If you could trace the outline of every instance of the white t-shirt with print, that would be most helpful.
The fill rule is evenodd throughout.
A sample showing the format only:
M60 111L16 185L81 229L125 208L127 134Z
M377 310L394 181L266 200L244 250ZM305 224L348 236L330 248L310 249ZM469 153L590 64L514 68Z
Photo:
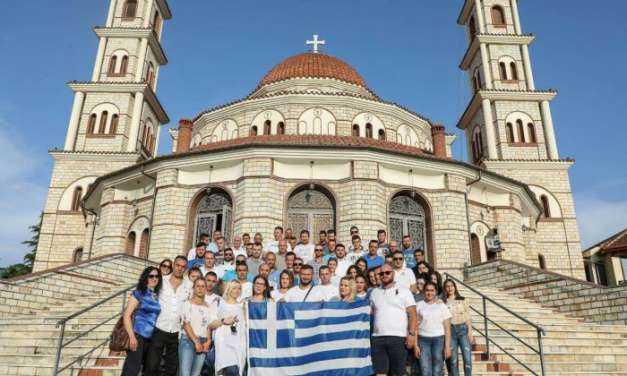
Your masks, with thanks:
M424 301L417 303L416 307L419 323L419 336L432 337L437 337L444 336L445 332L443 324L444 321L452 317L448 308L444 303L440 301L430 304L429 304Z
M373 310L374 320L373 336L385 336L406 337L408 334L408 319L407 308L414 307L416 304L413 296L409 289L397 285L386 289L382 288L374 288L370 296L370 304Z
M199 337L207 338L209 324L213 321L217 319L217 306L212 307L206 304L201 305L193 304L189 301L184 302L181 313L181 318L183 323L188 323L190 324L195 335Z

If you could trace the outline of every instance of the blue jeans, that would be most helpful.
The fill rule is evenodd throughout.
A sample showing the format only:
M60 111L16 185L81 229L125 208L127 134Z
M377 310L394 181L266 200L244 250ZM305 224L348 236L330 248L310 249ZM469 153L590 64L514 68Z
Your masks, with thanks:
M444 354L443 354L445 338L444 336L434 337L429 337L419 336L419 345L421 352L420 361L422 376L439 376L443 375Z
M224 376L240 376L239 367L235 365L234 366L224 367L222 371Z
M452 376L459 376L458 359L458 352L457 348L459 347L461 351L464 367L464 376L472 376L472 351L470 342L468 336L469 329L465 323L457 325L451 325L451 356L447 361L447 366L448 374Z
M193 342L183 333L179 341L179 346L178 350L179 354L179 376L199 376L202 370L202 369L206 355L206 353L197 353ZM204 344L208 340L203 337L199 337L200 342Z

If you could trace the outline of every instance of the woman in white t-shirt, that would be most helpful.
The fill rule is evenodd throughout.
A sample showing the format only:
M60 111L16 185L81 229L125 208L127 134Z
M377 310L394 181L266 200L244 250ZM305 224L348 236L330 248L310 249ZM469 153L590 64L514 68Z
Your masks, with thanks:
M216 319L216 312L215 307L210 307L205 301L205 297L207 290L207 282L204 278L199 278L194 281L192 297L183 303L181 314L184 334L183 332L179 341L179 372L181 376L199 376L203 366L206 355L211 345L211 334L210 323Z
M215 354L215 370L217 375L232 376L241 376L244 374L246 358L246 332L244 304L241 300L242 287L240 281L234 280L227 283L223 295L223 300L220 304L217 314L218 320L214 321L211 326L216 329L214 336L216 353Z
M422 376L438 376L443 374L443 370L444 360L449 358L451 354L450 340L451 314L448 308L442 301L437 298L437 286L432 282L426 282L424 289L424 300L416 304L419 328L417 341L418 345L415 348L415 355L420 361Z
M292 273L284 269L280 274L279 281L279 287L271 291L271 296L276 302L282 299L289 289L293 287L293 283L294 279Z

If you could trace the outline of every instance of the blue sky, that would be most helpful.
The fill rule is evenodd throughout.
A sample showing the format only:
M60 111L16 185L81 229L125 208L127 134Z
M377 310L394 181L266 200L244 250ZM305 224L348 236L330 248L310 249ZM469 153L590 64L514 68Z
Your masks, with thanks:
M428 1L390 0L337 1L331 0L303 1L243 1L169 0L175 18L165 24L163 44L171 64L161 69L158 95L175 126L179 118L192 117L204 109L242 97L249 93L268 70L284 58L305 51L304 41L316 32L327 41L325 52L343 59L355 67L380 97L399 103L435 121L444 123L451 132L468 101L469 91L466 76L457 67L466 47L464 31L455 24L462 0ZM627 58L627 28L623 16L627 11L627 2L615 1L599 6L598 2L561 0L520 0L520 11L524 31L538 36L531 52L537 88L557 88L560 93L552 106L560 153L577 159L571 174L583 244L588 245L627 226L627 154L624 149L627 136L627 76L624 69ZM51 160L46 151L63 145L73 95L64 82L90 78L98 42L90 27L104 24L109 0L31 0L5 2L0 22L0 172L0 265L19 261L25 251L20 242L28 237L27 226L35 222L43 205L51 171ZM464 142L458 141L454 149L456 158L465 158ZM170 147L165 128L159 151L166 152Z

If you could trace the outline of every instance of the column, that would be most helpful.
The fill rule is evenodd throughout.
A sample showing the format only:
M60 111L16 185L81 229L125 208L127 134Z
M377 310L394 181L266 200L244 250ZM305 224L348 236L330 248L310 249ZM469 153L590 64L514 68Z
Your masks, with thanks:
M534 91L535 89L535 85L532 71L530 59L529 54L528 45L524 44L526 45L522 45L522 54L525 73L527 80L527 87L529 91Z
M517 0L510 0L510 3L512 11L514 26L516 34L520 35L522 34L522 30L518 11Z
M493 85L490 62L488 54L488 49L485 43L480 43L480 51L482 60L483 72L485 80L486 89L492 89Z
M549 101L541 101L542 122L543 120L545 142L547 147L548 155L549 159L555 160L560 158L559 157L552 118Z
M475 9L476 9L478 25L479 29L479 33L484 34L486 31L486 27L484 14L483 7L481 3L481 0L475 0Z
M113 25L115 10L117 6L117 0L111 0L108 13L106 24L107 27L113 27Z
M141 116L144 99L144 94L141 92L137 92L135 95L130 130L128 135L128 139L127 152L137 152L137 146Z
M81 111L83 106L83 102L85 97L85 93L81 92L76 92L73 104L67 133L64 148L65 151L72 151L74 148L81 116Z
M92 81L95 82L99 81L100 76L103 63L104 54L106 45L106 37L101 37L99 42L95 64L92 76Z
M488 148L488 155L489 159L498 159L498 156L496 144L496 137L491 107L491 103L489 99L483 99L482 103L482 107L485 124L487 146Z
M150 0L151 1L148 1L147 7L144 15L143 26L145 28L149 28L151 27L150 22L151 24L151 16L153 9L154 5L154 1Z
M143 38L140 43L138 54L138 58L136 67L135 78L135 82L141 82L143 77L143 72L147 53L148 43L147 38Z

